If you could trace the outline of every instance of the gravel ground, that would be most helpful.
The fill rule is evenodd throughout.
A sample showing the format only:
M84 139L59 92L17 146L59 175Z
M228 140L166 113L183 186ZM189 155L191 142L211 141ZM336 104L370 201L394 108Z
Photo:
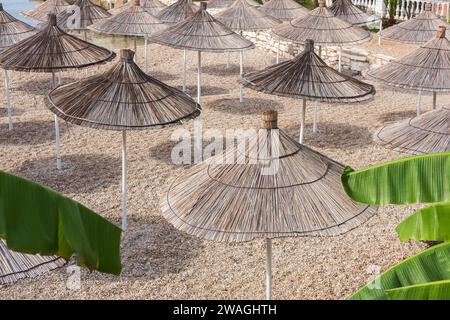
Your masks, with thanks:
M169 141L174 128L129 133L129 229L122 244L123 274L117 277L82 270L81 290L69 290L66 286L68 276L66 268L45 274L35 279L24 280L14 285L0 287L0 299L264 299L264 278L265 252L263 240L240 244L215 243L195 238L179 232L166 222L160 213L159 200L173 178L185 170L170 163L171 148L175 143ZM102 131L62 124L63 171L57 172L54 159L54 146L53 115L46 109L44 99L50 84L50 75L12 73L15 130L8 132L4 96L0 116L0 169L43 183L81 202L115 223L120 224L120 151L121 133L112 131ZM331 238L291 238L274 240L274 299L344 299L367 282L371 275L368 270L375 267L384 270L407 257L422 250L425 246L415 243L400 243L395 232L395 226L411 212L412 207L389 207L380 208L379 213L364 225L344 235ZM319 135L307 134L305 143L339 162L358 168L403 156L375 145L371 138L376 129L384 124L415 115L415 95L387 92L378 87L378 94L372 101L357 105L319 104ZM275 109L279 111L280 127L297 139L300 117L300 102L247 91L245 104L238 101L238 54L232 54L232 69L225 70L226 55L222 54L203 54L204 87L203 112L204 129L246 128L259 126L260 115L264 110ZM181 52L151 45L151 71L154 76L174 86L180 86ZM274 62L274 56L258 49L246 54L247 71L262 68ZM196 82L196 53L189 53L188 82L194 95ZM85 71L66 73L63 81L84 77ZM424 110L430 109L432 97L424 96ZM312 126L311 107L307 114L307 126ZM108 66L102 66L87 72L98 72ZM441 104L449 100L447 96L437 99ZM193 130L193 122L181 126Z

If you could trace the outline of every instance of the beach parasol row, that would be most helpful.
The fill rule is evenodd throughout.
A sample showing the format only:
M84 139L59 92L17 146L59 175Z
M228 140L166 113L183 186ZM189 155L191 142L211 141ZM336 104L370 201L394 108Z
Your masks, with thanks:
M53 87L56 87L56 80L55 73L72 69L79 69L88 67L114 59L115 55L112 51L97 46L84 41L66 33L57 26L55 14L49 14L49 20L46 27L30 37L12 46L0 53L0 67L6 70L10 70L28 72L34 72L51 73L53 80ZM60 145L60 139L58 119L55 116L56 149L57 157L57 168L61 170Z
M127 230L127 212L126 208L127 186L127 157L126 134L127 130L139 130L153 128L158 128L177 123L200 116L200 106L186 94L161 82L143 72L134 61L134 52L124 48L120 53L120 61L109 70L102 74L90 77L86 79L60 86L49 93L49 109L57 116L71 123L82 126L97 129L122 131L122 229Z
M248 153L241 154L245 162L237 164L226 164L219 160L240 152L239 145L231 148L220 154L190 168L174 180L162 202L163 216L178 229L191 235L213 241L240 242L262 239L266 240L266 299L272 299L272 239L284 237L309 236L335 236L346 232L362 224L376 213L375 208L357 204L347 196L341 186L340 177L344 167L340 164L313 150L295 141L277 127L277 111L270 111L263 114L262 130L249 141ZM270 150L266 155L257 152L261 149Z
M363 101L371 98L375 93L375 89L373 86L341 73L330 67L314 52L314 41L307 39L304 52L293 59L267 68L261 71L252 72L244 76L244 80L245 86L254 90L268 94L293 98L303 100L302 114L299 140L301 144L304 140L306 107L306 100L336 103L350 103ZM317 124L317 108L315 104L314 111L314 128Z

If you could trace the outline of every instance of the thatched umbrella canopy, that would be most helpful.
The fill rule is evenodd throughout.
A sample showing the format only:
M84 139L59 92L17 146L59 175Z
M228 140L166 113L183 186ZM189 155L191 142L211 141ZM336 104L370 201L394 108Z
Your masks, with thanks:
M146 11L154 16L157 16L160 12L163 9L167 7L166 5L158 0L141 0L141 7L143 7ZM120 7L114 8L108 11L110 13L113 15L117 14L125 10L126 10L133 5L133 1L129 1L124 5Z
M432 11L432 7L431 3L427 3L424 11L413 18L401 23L388 28L381 33L381 38L404 43L419 44L426 43L433 38L437 29L441 26L443 26L450 29L450 25L444 21Z
M446 152L450 151L450 108L445 107L427 112L417 117L394 124L383 127L374 136L376 142L388 148L401 152L415 155L435 153Z
M231 7L235 1L236 0L208 0L208 7L214 9L223 9ZM248 3L252 6L257 6L255 7L261 6L261 4L254 0L248 0Z
M186 94L161 82L143 72L134 61L134 51L123 49L121 53L120 61L113 67L105 73L58 87L49 93L49 108L56 115L66 121L82 126L99 129L123 131L122 158L122 229L126 230L126 131L161 127L180 123L185 120L197 117L200 113L200 106Z
M291 21L291 20L306 16L310 11L293 0L270 0L262 5L259 9L260 10L280 20L285 21Z
M65 12L71 5L64 0L46 0L46 1L34 8L28 11L21 13L26 17L39 21L46 21L49 13L59 14Z
M166 23L177 23L183 21L188 18L194 15L194 14L198 9L198 7L192 3L192 0L179 0L171 5L161 10L157 16L160 20Z
M303 143L305 121L306 105L306 100L336 103L349 103L363 101L371 98L375 93L375 89L373 86L341 73L330 67L314 52L314 41L308 40L305 45L305 51L293 59L279 64L274 65L261 71L253 72L245 75L244 80L245 86L257 91L273 95L282 96L299 99L303 99L302 118L300 132L300 143ZM316 108L314 108L314 123L316 123Z
M107 62L115 58L114 52L87 42L66 33L57 26L55 14L49 14L49 21L46 27L34 35L14 45L0 53L0 67L6 70L52 73L53 82L53 86L56 86L55 72L63 71L71 69L79 69L89 67L101 63ZM59 143L59 124L55 116L56 145L57 157L57 168L61 169L61 163Z
M15 283L19 280L25 278L33 278L45 272L59 268L66 264L65 260L59 257L53 256L46 256L25 254L16 252L9 250L4 241L0 239L0 285Z
M184 171L171 185L166 196L162 200L162 209L164 217L178 229L192 235L214 241L233 242L242 242L262 238L267 240L267 298L271 299L271 239L282 237L303 236L335 236L346 232L365 222L377 212L374 208L358 204L347 196L341 186L340 177L344 167L340 164L313 150L296 142L277 127L277 112L264 112L262 129L248 139L248 148L240 148L247 141L242 141L226 152L211 158ZM236 155L242 160L231 164L220 159L236 159Z
M0 5L0 52L14 44L19 42L27 38L35 33L35 29L31 26L17 19L4 10L1 2ZM9 82L9 78L7 70L3 70L4 75L5 91L5 95L7 99L8 121L9 130L13 130L12 115L12 107L10 97Z
M420 97L423 92L429 92L433 93L433 107L436 108L436 92L450 92L450 42L446 37L446 27L440 26L435 38L403 57L395 60L387 64L365 74L368 78L372 79L390 88L399 88L409 90L419 91L417 106L417 114L420 115Z
M148 72L147 55L147 35L160 31L166 28L168 26L144 9L141 4L141 0L133 0L129 3L133 4L118 14L106 19L104 19L88 27L88 29L97 32L107 34L117 35L134 36L134 46L136 52L136 37L141 36L145 37L145 71Z
M312 39L317 45L340 46L339 63L339 71L341 71L342 49L342 45L353 45L371 40L371 33L353 25L335 16L325 5L325 0L319 0L319 7L313 10L303 17L298 18L288 23L283 24L273 29L273 33L279 38L296 42L303 43L308 39Z
M330 11L337 17L348 22L353 25L360 26L366 26L366 25L381 21L381 19L375 15L370 15L360 9L353 4L351 0L335 0L329 8Z

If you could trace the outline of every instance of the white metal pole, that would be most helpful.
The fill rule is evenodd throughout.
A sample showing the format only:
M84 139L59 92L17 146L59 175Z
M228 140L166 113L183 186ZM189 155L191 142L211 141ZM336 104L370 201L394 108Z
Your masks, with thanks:
M202 141L202 125L201 116L198 116L195 120L195 157L196 161L201 161L202 159L202 148L203 150ZM201 72L201 51L198 51L198 69L197 90L197 102L200 106L201 102L201 87L202 83Z
M244 89L242 81L243 81L244 73L244 52L242 49L240 52L240 81L241 79L240 88L240 101L241 103L244 102Z
M134 36L134 48L135 56L134 54L135 60L136 61L137 46L137 38L138 37Z
M227 60L226 69L229 69L230 67L230 52L227 52Z
M6 69L3 70L4 74L4 78L5 92L7 105L8 119L9 130L12 130L13 128L12 115L12 107L10 93L9 81L9 77Z
M303 99L302 114L301 121L300 134L300 138L299 140L302 145L304 141L304 139L305 124L306 112L306 100L304 97Z
M383 27L383 18L381 15L380 20L379 30L378 37L378 45L381 45L381 34Z
M418 116L421 114L421 97L422 93L420 89L417 97L416 108L417 117Z
M187 84L186 75L187 64L186 59L187 61L187 53L186 48L183 52L183 92L186 92L186 88Z
M278 40L277 46L276 59L276 63L279 64L280 60L280 40Z
M266 241L266 300L272 300L272 243L271 239L267 238Z
M433 92L433 109L436 109L437 105L437 93L435 92Z
M339 58L338 67L338 71L341 72L342 66L342 46L340 46L339 49Z
M61 170L62 167L61 162L60 140L60 131L58 118L56 114L54 116L55 133L56 145L57 169L60 170ZM56 77L54 72L52 72L52 78L53 88L56 88L57 84L56 81Z
M127 149L126 134L126 130L122 131L122 230L125 231L127 230L127 210L126 206L127 196Z
M147 37L145 37L144 52L144 59L145 59L144 63L145 67L145 73L148 73L148 42Z
M313 133L317 133L317 126L318 110L318 104L317 100L315 100L313 106Z
M88 32L84 31L84 41L87 41L87 33Z

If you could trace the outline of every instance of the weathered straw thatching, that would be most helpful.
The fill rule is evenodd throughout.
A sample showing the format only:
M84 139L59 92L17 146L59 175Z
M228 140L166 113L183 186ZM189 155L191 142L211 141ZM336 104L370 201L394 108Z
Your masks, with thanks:
M57 15L58 26L62 29L68 31L83 31L87 30L87 27L101 20L112 16L107 10L95 5L89 0L77 0L74 5L80 7L80 17L76 17L73 12L64 12Z
M206 11L206 3L202 2L201 9L196 12L193 16L170 27L160 32L153 34L148 37L149 41L169 46L175 48L211 52L227 52L251 49L255 47L253 43L229 29Z
M285 21L291 21L291 20L306 16L310 11L293 0L270 0L261 6L259 9L264 12L280 20Z
M381 21L379 17L375 15L370 15L360 9L353 4L351 0L335 0L329 9L335 16L352 24L353 25L361 26Z
M46 21L49 13L59 14L66 11L70 6L70 4L64 0L47 0L35 8L31 10L21 13L27 17L39 21Z
M127 7L127 9L109 18L100 21L87 28L93 31L108 34L134 36L143 36L163 30L167 27L163 22L146 11L139 3L142 0L131 0L132 5Z
M63 71L67 69L71 69L88 67L92 65L112 60L115 56L114 52L104 48L91 44L66 33L59 28L56 24L56 15L50 14L47 26L34 35L12 46L4 51L0 55L0 66L5 69L9 70L41 72L52 72Z
M197 6L193 4L191 0L178 0L178 1L160 11L160 13L156 16L162 21L168 23L177 23L183 21L188 18L194 15L194 13L198 10Z
M45 272L53 270L61 267L66 263L64 259L53 256L45 256L24 254L12 251L7 248L6 243L2 240L0 240L0 285L14 283L23 278L33 278Z
M305 45L305 51L293 59L267 68L261 71L252 72L244 76L244 85L254 90L270 94L295 98L301 98L315 101L334 102L351 103L369 99L375 94L375 90L373 86L341 73L330 67L314 52L314 42L310 40Z
M209 8L218 9L223 9L228 8L233 5L233 4L235 0L208 0L208 6ZM247 0L250 5L253 6L257 6L255 7L261 6L261 4L254 0Z
M431 3L427 3L424 11L415 17L411 19L391 27L381 32L381 38L406 43L418 44L427 42L433 38L439 26L444 26L450 29L450 25L440 19L431 9Z
M411 90L435 92L450 92L450 42L445 36L445 27L441 26L439 29L436 37L405 56L369 72L365 75L369 78L381 83L389 87L393 87Z
M450 151L450 110L447 106L443 108L427 112L417 117L410 119L391 125L381 128L375 135L375 141L387 148L400 152L417 155L422 154L445 152Z
M158 0L141 0L141 7L143 7L146 11L154 16L158 15L162 9L166 8L167 6ZM120 7L114 8L108 11L110 13L113 15L117 14L123 11L128 9L129 7L133 5L133 1L129 1L124 5Z
M1 2L0 4L0 51L4 50L14 44L23 40L27 38L35 33L35 29L31 26L15 18L4 10Z
M244 151L238 145L222 154L211 158L184 171L171 185L167 194L162 200L163 216L178 229L195 236L216 241L239 242L252 240L258 238L271 238L295 236L334 236L348 231L360 225L376 213L374 208L357 204L348 197L343 190L340 181L343 166L321 154L295 141L282 131L278 129L273 114L266 114L270 119L256 136L250 137L248 150ZM224 163L222 159L235 159L236 155L240 156L241 163ZM261 153L266 148L267 154Z
M250 31L271 29L273 27L281 23L281 21L257 9L249 4L248 0L236 0L231 7L215 15L215 18L234 31Z
M121 50L121 59L115 66L103 74L58 87L49 94L49 108L62 119L75 124L99 129L116 130L130 130L161 126L180 122L185 119L196 117L200 112L200 107L186 94L159 81L144 73L133 61L134 52L130 50Z
M320 0L319 7L313 10L303 17L298 18L288 23L285 23L273 29L273 33L280 38L300 43L304 43L308 39L312 39L318 45L336 45L340 46L345 45L362 43L370 40L371 36L370 32L364 30L336 17L325 5L325 0Z

